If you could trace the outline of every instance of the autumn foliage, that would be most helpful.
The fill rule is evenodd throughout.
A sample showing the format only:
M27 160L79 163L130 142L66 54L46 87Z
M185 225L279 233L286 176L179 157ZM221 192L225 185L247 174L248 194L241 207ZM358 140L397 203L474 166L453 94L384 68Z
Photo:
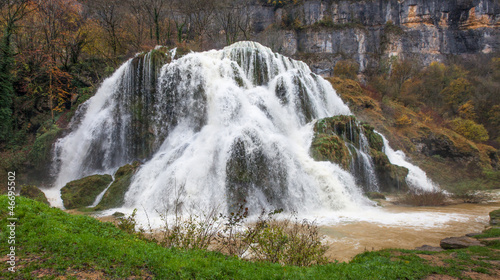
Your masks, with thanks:
M444 125L472 141L481 142L491 140L488 144L500 147L500 91L500 83L498 77L500 77L500 58L479 56L475 58L456 59L447 63L439 62L433 62L426 66L419 65L417 61L393 58L387 61L382 61L379 69L368 76L369 85L388 98L401 103L415 112L424 123L434 122L439 125ZM396 116L395 126L402 127L411 125L411 119L406 115Z

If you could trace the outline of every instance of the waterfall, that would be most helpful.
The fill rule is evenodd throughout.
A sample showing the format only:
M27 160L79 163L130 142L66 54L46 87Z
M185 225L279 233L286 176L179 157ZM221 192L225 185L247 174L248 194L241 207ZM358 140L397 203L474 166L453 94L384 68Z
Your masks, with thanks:
M369 153L370 153L369 148L370 149L368 141L362 130L360 128L357 145L350 143L346 142L350 153L353 158L350 168L351 173L355 175L356 180L357 184L364 187L367 191L374 192L378 192L380 191L373 161ZM352 130L352 126L359 126L356 124L351 124L351 139L355 139Z
M175 206L180 202L187 207L201 211L213 206L228 211L243 203L252 211L281 208L289 211L310 212L321 210L357 209L371 203L364 197L353 176L336 164L324 161L314 161L309 154L315 120L336 115L352 115L329 83L312 72L306 64L272 52L269 48L253 42L238 42L221 50L193 53L171 60L176 51L161 56L157 50L135 57L121 66L78 111L70 133L56 142L54 160L56 176L53 188L46 191L54 206L61 206L60 189L69 181L93 174L114 173L119 167L136 160L144 162L133 178L125 198L125 207L143 208L150 213ZM375 182L372 162L368 155L367 140L361 136L357 150L368 180Z
M419 190L428 191L439 190L438 186L430 179L429 179L424 171L420 168L412 164L406 160L406 156L402 150L395 151L390 147L388 141L382 134L378 133L382 137L384 145L384 150L390 162L395 165L401 166L407 168L409 172L406 178L406 181L409 187Z

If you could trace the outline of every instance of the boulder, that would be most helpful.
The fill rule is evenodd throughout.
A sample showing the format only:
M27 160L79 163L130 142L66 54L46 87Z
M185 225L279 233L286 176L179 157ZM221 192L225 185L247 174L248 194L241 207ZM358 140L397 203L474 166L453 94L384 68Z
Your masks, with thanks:
M35 186L27 185L23 186L22 186L20 191L20 195L43 203L47 205L50 205L44 193L39 189Z
M464 236L470 237L474 237L483 234L481 233L469 233Z
M489 213L490 219L489 223L490 223L491 226L500 226L500 209L496 210L495 210Z
M320 161L325 161L325 160L336 163L348 170L351 164L352 158L347 147L344 142L339 136L326 134L320 133L322 134L316 134L311 145L311 155L315 160Z
M354 116L339 115L318 120L314 127L314 136L310 150L311 156L316 160L322 161L327 160L338 164L345 169L351 171L356 179L356 183L364 188L366 192L373 191L371 179L366 176L364 165L358 156L359 151L366 149L373 161L376 176L378 181L379 191L384 192L404 192L408 190L406 179L408 172L407 168L391 164L383 150L383 140L381 136L375 132L371 125L364 123L359 123Z
M371 156L372 156L375 166L375 170L379 183L380 191L385 192L405 192L409 190L406 180L409 170L404 167L391 164L386 154L382 152L372 150Z
M466 248L472 246L485 246L481 244L481 242L476 239L470 237L464 236L461 237L452 237L446 238L440 241L440 244L441 248L446 249L459 249Z
M72 209L82 207L90 206L94 202L96 198L112 181L111 175L94 175L90 176L67 183L61 190L61 195L63 202L64 207L67 209Z
M124 202L125 194L128 190L131 183L132 176L136 173L135 172L140 165L137 161L132 164L128 164L120 167L114 175L114 181L103 196L102 200L99 203L95 208L95 210L104 210L108 209L122 206Z

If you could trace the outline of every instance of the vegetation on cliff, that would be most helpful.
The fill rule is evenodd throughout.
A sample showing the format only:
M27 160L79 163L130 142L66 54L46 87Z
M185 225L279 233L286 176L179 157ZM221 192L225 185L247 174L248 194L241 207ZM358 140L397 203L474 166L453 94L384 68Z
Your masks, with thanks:
M360 120L370 123L379 131L387 136L393 146L406 152L416 164L423 168L433 179L446 189L456 191L466 188L471 189L498 188L500 179L498 141L500 126L495 120L500 102L498 91L500 87L496 78L500 74L499 59L494 58L484 61L458 60L447 64L435 62L426 67L421 66L415 61L394 59L388 67L377 73L368 73L367 83L363 84L351 79L358 79L353 74L352 67L341 66L337 68L338 77L328 78L333 86ZM343 64L353 63L348 61Z

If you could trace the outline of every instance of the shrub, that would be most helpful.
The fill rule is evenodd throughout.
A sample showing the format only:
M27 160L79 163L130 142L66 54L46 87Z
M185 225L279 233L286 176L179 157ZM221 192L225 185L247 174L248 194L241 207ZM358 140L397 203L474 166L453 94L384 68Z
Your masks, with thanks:
M184 186L181 186L178 191L173 207L169 208L166 207L160 215L162 222L163 220L162 237L159 243L165 247L177 247L191 249L207 249L210 244L214 241L217 234L220 231L221 225L217 216L218 208L214 207L208 211L204 211L205 214L199 215L189 214L186 219L182 214L182 203L180 196L184 191Z
M466 102L466 103L459 107L458 112L459 116L463 119L466 119L475 120L477 117L474 106L471 101Z
M334 75L343 79L346 79L357 80L357 74L359 70L359 65L357 62L350 60L341 60L336 63L334 67Z
M263 210L256 223L248 223L248 209L243 204L238 206L237 210L226 216L222 214L216 215L217 208L212 209L202 216L190 215L184 219L179 208L174 207L172 212L165 211L161 216L164 223L163 230L163 236L160 242L161 246L194 249L207 249L211 248L224 254L288 265L308 266L314 264L325 264L327 260L324 254L329 247L322 244L322 238L319 233L318 226L313 222L305 220L301 221L289 219L278 220L273 216L282 210L273 211L266 214ZM121 219L119 227L127 231L135 227L135 211L129 218Z
M278 220L270 218L266 221L261 221L254 239L254 243L251 245L251 249L257 259L286 265L309 266L313 264L324 264L328 261L323 255L329 247L322 244L317 225L313 222L305 220L299 221L295 217L294 221L290 219Z
M404 114L396 120L396 126L403 127L408 126L412 124L412 120L405 114Z
M488 141L489 137L488 133L484 126L473 121L474 120L469 120L460 118L456 118L451 122L451 126L454 131L472 141L479 142Z
M440 206L445 205L446 199L447 197L445 193L439 190L427 191L421 191L413 190L402 196L398 198L397 203L400 204L412 206Z
M118 222L119 221L117 226L122 230L130 234L134 234L136 233L135 228L137 224L136 218L135 218L137 213L137 209L134 209L131 215L127 217L123 216L118 218Z

